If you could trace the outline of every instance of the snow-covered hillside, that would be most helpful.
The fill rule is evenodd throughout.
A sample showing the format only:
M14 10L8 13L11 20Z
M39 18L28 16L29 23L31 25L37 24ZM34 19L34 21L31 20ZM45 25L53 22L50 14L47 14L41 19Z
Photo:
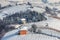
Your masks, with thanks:
M33 10L37 11L42 13L42 10L45 10L45 8L46 6L52 9L54 8L60 10L60 5L59 5L60 0L23 0L23 1L20 0L20 1L19 0L16 0L16 1L13 0L6 0L6 2L5 1L0 0L0 3L3 5L3 4L7 3L8 5L11 4L11 1L17 2L16 3L18 3L18 1L20 2L23 2L27 4L29 2L34 7ZM2 12L0 12L2 14L0 16L1 19L6 16L4 16L5 14L11 14L20 11L20 10L23 11L23 10L20 9L23 8L24 9L24 11L28 8L26 6L28 6L28 5L25 5L25 6L24 5L14 6L13 7L10 7L0 10L0 11L2 11ZM2 2L4 3L2 4ZM24 7L21 6L24 6ZM10 3L8 4L8 3ZM56 6L57 5L57 6ZM42 10L41 10L42 9ZM40 10L41 10L41 11ZM43 12L44 12L44 11Z

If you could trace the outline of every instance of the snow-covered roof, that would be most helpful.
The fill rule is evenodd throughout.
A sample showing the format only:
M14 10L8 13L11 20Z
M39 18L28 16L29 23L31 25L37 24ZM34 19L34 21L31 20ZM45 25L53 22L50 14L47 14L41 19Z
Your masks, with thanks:
M45 9L40 8L36 7L30 9L31 11L35 11L39 13L41 13L45 12Z

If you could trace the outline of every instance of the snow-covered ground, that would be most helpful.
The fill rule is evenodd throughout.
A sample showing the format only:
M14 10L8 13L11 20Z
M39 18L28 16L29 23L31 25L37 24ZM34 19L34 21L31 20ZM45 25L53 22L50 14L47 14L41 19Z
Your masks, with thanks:
M17 12L23 11L23 12L27 10L28 9L34 11L38 11L36 12L43 13L45 10L46 5L47 6L51 8L51 9L56 8L59 10L60 10L60 5L56 6L55 3L60 1L60 0L46 0L49 2L47 3L42 2L42 0L38 1L40 0L36 1L38 0L29 0L31 1L27 0L27 2L30 2L34 8L30 8L31 6L25 4L21 5L14 6L0 10L1 11L0 15L0 19L4 19L2 18L8 16L6 15L11 15ZM15 31L8 32L7 35L6 33L2 39L3 40L21 40L19 39L24 40L31 40L29 39L34 40L36 39L37 40L59 40L59 39L45 35L37 34L29 34L24 36L18 35L15 34L19 31L17 30L13 30ZM60 20L58 19L53 18L51 17L47 17L47 20L46 20L39 22L30 23L26 24L29 25L36 24L37 26L38 27L43 26L41 27L46 27L47 24L49 28L52 28L60 31ZM60 37L60 33L50 30L46 29L42 30L43 33L51 34L52 32L52 34ZM58 16L60 16L59 14ZM1 3L1 2L0 1L0 3ZM5 3L5 2L4 1L4 3ZM8 3L9 5L9 2ZM58 14L58 13L57 12L57 14ZM54 34L55 33L57 34ZM34 38L33 39L33 37L34 37Z
M0 19L4 19L2 18L5 17L8 15L11 15L17 12L21 12L20 11L24 12L31 6L21 5L17 5L19 6L14 6L7 8L1 10L2 12L0 14ZM8 14L6 15L4 14ZM22 8L23 8L23 9L22 10Z
M45 33L45 31L46 31L46 32L48 35L45 34L34 34L34 33L33 34L32 33L26 34L26 35L18 35L18 32L20 30L16 29L7 33L3 36L2 40L60 40L60 39L58 39L58 36L57 37L53 36L54 34L56 34L54 31L50 30L50 31L47 30L43 31L43 29L42 29L42 32L44 32ZM51 34L49 32L53 32ZM50 36L53 33L53 35L52 36ZM56 33L59 34L59 33ZM50 34L50 35L49 35Z
M60 0L46 0L50 3L52 3L59 2Z
M54 4L55 2L59 2L59 0L56 1L56 0L53 0L53 1L52 0L45 0L45 1L48 1L48 3L44 3L43 1L44 1L44 0L24 0L20 2L25 2L26 1L26 2L30 2L34 8L32 9L39 12L43 12L43 10L45 10L45 7L47 6L52 9L54 8L57 8L58 10L60 10L60 6L55 6L55 4ZM13 6L13 7L5 8L5 9L0 10L1 11L3 12L0 14L0 18L3 19L3 17L7 16L5 14L11 14L16 12L23 11L27 10L28 7L28 5L18 5L18 6ZM3 1L3 0L0 0L0 3L3 5L4 4L4 5L9 5L10 3L9 1L14 1L14 0L9 0L8 1L7 0L6 1L5 0ZM52 3L52 5L49 4ZM17 0L18 2L19 0ZM38 7L40 7L38 8ZM22 9L22 8L24 8ZM2 3L3 2L3 3ZM52 2L53 2L53 3ZM7 4L6 4L7 3ZM37 7L37 8L36 7ZM42 9L42 10L41 10Z
M1 7L3 7L9 5L9 2L4 0L0 0Z
M48 18L48 20L37 23L36 22L37 26L39 26L41 25L39 24L44 25L48 24L49 27L55 29L60 30L60 20L53 18Z
M18 35L5 39L1 39L4 40L60 40L58 39L53 37L45 36L47 35L35 34L30 34L23 36Z
M28 10L35 11L39 13L43 13L45 10L45 9L34 6L33 8L29 8L32 6L24 4L23 5L19 5L10 7L5 8L1 10L0 11L1 11L0 14L0 19L2 19L8 15L11 15L17 13L17 12L20 13L21 11L24 12ZM22 10L22 8L23 8L23 9Z

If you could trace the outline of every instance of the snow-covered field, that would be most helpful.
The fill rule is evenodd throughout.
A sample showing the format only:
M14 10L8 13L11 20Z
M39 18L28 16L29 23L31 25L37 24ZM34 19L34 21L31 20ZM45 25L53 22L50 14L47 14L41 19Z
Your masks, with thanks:
M31 6L21 5L17 5L19 6L14 6L7 8L1 10L2 12L0 14L0 19L4 19L2 18L5 17L8 15L11 15L17 12L23 11L24 12ZM6 15L4 14L8 14ZM22 8L23 8L23 9L22 10Z
M42 28L42 32L46 33L45 32L47 33L45 34L35 34L33 33L32 35L32 33L24 35L19 35L17 34L18 32L17 28L16 30L11 31L7 33L3 36L2 40L56 40L60 40L60 39L58 39L58 35L57 37L55 37L54 33L55 35L55 32L51 30L52 31L45 30L44 32ZM50 36L51 34L48 32L52 32L53 33L52 36ZM57 34L59 34L58 32ZM47 34L49 35L46 35ZM53 36L53 35L54 35L54 36Z
M60 6L55 6L55 4L53 4L53 3L55 3L55 2L59 2L60 0L45 0L45 1L48 1L48 3L44 3L44 0L24 0L22 1L20 0L20 2L25 2L26 1L26 2L30 2L32 5L34 7L35 11L41 12L46 9L45 8L47 6L53 9L53 8L57 8L58 10L60 10ZM11 14L11 12L13 12L13 13L16 12L16 9L17 11L20 11L22 7L22 6L20 7L20 6L14 6L15 7L5 8L6 9L0 10L3 11L3 13L5 14L5 13ZM2 6L6 6L10 4L13 4L8 1L14 1L14 0L0 0L0 4L2 4ZM28 8L25 8L27 5L25 5L25 6L23 5L24 7L23 8L25 8L24 10ZM39 8L36 8L35 6L42 7L39 9ZM2 14L0 15L0 19L2 16L1 15L4 15ZM52 5L49 4L52 3ZM18 2L19 0L17 0ZM43 10L41 10L42 8ZM41 11L39 11L40 9ZM12 11L10 12L10 11ZM16 1L16 0L15 0ZM53 3L52 2L53 2ZM5 13L4 12L5 12ZM5 16L4 17L5 17Z
M24 36L20 35L22 36L18 35L5 39L8 40L59 40L59 39L52 37L50 37L45 35L37 34L29 34ZM3 40L5 40L4 38Z
M4 8L4 9L0 10L1 12L0 12L0 19L3 19L3 17L6 17L6 13L7 15L11 15L17 12L23 11L23 12L26 11L28 9L32 11L36 11L40 13L43 13L45 11L45 8L47 6L50 7L52 10L53 8L57 8L58 10L60 10L60 5L56 6L55 3L57 3L60 2L60 0L46 0L46 1L49 1L47 3L42 2L42 0L25 0L26 2L30 2L32 4L33 8L30 8L32 6L24 4L23 5L18 5L17 6L16 5L8 8ZM14 31L8 32L7 34L4 35L4 37L2 38L2 40L30 40L31 39L31 40L60 40L60 39L57 38L55 37L54 36L57 36L60 37L60 32L53 31L48 29L44 29L44 30L41 29L42 30L42 33L46 33L46 34L55 35L51 37L52 36L42 35L42 34L28 34L24 36L21 36L21 35L16 35L17 32L18 32L18 30L13 30ZM56 19L51 17L47 17L47 20L41 21L41 22L30 23L26 25L36 24L37 26L40 27L40 26L46 27L47 23L49 28L52 28L60 31L60 20L59 19ZM7 2L0 0L1 5L2 4L2 6L5 6L11 4L8 1ZM57 13L60 18L60 15ZM43 1L44 1L44 0ZM23 1L24 2L24 1ZM34 38L33 38L34 37Z

